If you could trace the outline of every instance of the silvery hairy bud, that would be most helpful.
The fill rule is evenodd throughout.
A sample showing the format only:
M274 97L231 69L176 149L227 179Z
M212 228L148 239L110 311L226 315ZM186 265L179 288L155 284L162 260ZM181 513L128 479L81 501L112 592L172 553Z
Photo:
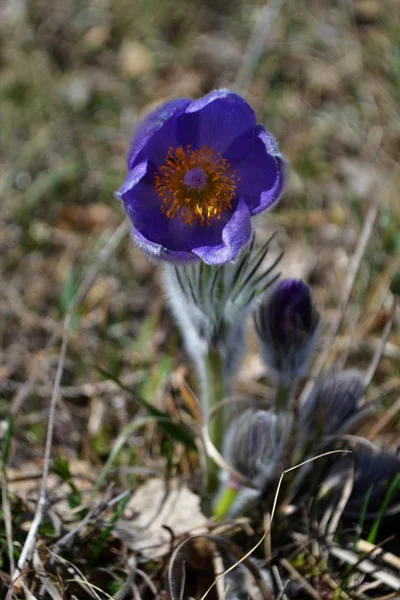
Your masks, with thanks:
M335 460L321 483L318 495L318 502L325 507L327 503L336 506L346 482L351 476L352 484L352 490L343 513L345 517L351 518L357 521L361 518L370 521L379 515L383 519L393 518L400 513L400 489L396 483L400 476L400 459L396 454L383 450L361 438L357 438L357 442L349 444L350 453ZM382 505L387 500L387 508L382 513ZM366 529L370 532L370 524Z
M243 412L233 420L228 429L225 436L223 450L223 454L226 461L235 469L244 475L250 480L254 480L259 473L263 471L265 467L271 463L277 452L279 441L278 416L270 411L248 409Z
M289 384L306 373L307 367L318 337L320 317L314 306L310 289L302 280L292 279L287 279L279 282L257 310L255 316L255 323L258 335L260 339L262 356L266 366L270 368L280 384Z
M181 331L186 347L198 369L201 380L205 380L203 358L210 349L217 349L222 358L225 376L228 380L236 370L244 352L245 344L246 316L252 310L257 299L279 276L275 269L282 255L273 261L269 267L263 268L272 237L258 251L254 250L254 238L236 262L220 266L209 266L202 262L183 267L170 264L164 264L164 288L172 311Z
M341 372L325 374L318 380L301 409L299 431L307 438L319 438L323 436L348 432L358 424L357 416L365 415L361 402L365 392L365 384L362 374L356 370L346 370Z
M362 511L368 496L368 503L365 516L366 519L374 519L380 514L385 519L400 513L400 488L398 484L400 476L400 458L394 454L375 447L359 444L355 450L355 473L352 493L344 512L345 516L358 518ZM388 506L382 515L381 511L384 500L388 498ZM392 487L393 492L389 499L389 491Z

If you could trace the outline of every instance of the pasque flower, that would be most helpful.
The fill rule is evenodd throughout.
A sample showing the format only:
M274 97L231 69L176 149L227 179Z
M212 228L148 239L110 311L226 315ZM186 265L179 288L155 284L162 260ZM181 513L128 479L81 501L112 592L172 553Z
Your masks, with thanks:
M368 405L363 406L361 400L364 395L366 387L362 374L353 368L340 372L329 372L323 375L316 383L301 409L300 416L300 430L306 441L317 439L323 436L344 433L348 433L358 426L370 412Z
M371 532L371 519L389 520L392 524L400 513L400 490L398 484L400 472L400 458L396 454L381 448L361 437L357 436L341 442L332 447L327 445L326 450L333 448L351 450L351 452L338 458L333 456L326 459L320 471L323 476L316 499L320 506L321 513L325 513L327 505L333 507L337 506L347 481L351 478L353 482L351 494L343 512L344 517L354 519L359 524L367 522L366 531ZM309 480L305 482L304 491L306 498L313 488ZM315 481L315 470L313 476Z
M279 440L279 435L278 418L272 411L247 409L235 418L228 429L224 441L223 454L228 463L241 473L250 479L252 479L267 465L272 462L274 455L277 451Z
M149 255L174 262L192 262L200 259L211 266L233 261L251 237L251 216L273 207L282 193L285 180L285 164L274 139L263 127L257 124L253 110L241 97L228 90L217 90L197 100L179 99L165 103L147 117L132 140L128 160L128 176L117 194L132 222L132 236L136 244Z
M319 322L319 315L315 308L312 298L310 289L302 280L292 279L287 279L279 282L260 306L255 315L255 321L257 332L260 338L262 355L267 366L271 368L280 383L290 383L300 376L304 374L316 342Z

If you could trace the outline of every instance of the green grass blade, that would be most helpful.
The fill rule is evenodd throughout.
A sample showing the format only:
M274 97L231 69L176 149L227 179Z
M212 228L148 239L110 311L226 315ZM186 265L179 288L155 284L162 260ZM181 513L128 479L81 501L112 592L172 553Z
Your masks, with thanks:
M137 419L125 426L116 440L114 445L101 472L99 477L90 495L90 501L92 501L97 493L103 485L111 469L123 447L132 433L139 428L155 421L159 423L161 427L169 422L169 417L158 417L153 416Z
M96 365L96 369L102 374L104 378L114 381L121 389L132 395L139 404L148 411L151 416L160 420L160 427L174 439L179 442L183 443L187 448L196 449L196 446L192 436L186 429L172 421L167 413L158 409L141 397L133 390L124 384L116 377L107 371Z
M356 549L359 540L361 536L362 529L364 524L367 511L367 509L371 494L373 490L373 483L368 489L364 496L363 503L361 509L360 516L358 524L358 531L354 538L353 545L353 549Z
M6 421L6 429L4 435L1 452L0 478L1 480L3 473L8 461L8 457L13 431L13 419L11 413L8 413Z
M378 515L375 520L367 539L368 542L375 544L380 525L386 511L393 497L397 492L400 488L400 473L398 473L393 480L390 486L383 502L380 510Z

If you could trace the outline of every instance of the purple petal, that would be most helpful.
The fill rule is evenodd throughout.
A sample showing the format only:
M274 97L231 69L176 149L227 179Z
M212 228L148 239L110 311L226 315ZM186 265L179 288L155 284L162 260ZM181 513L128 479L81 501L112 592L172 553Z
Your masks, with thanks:
M140 152L146 145L152 137L158 130L163 129L164 124L170 124L170 118L176 116L184 112L185 108L191 103L191 99L184 99L173 100L163 104L149 114L137 130L131 143L128 158L128 169L132 169ZM167 139L170 131L165 131L165 135ZM171 145L171 139L168 144Z
M252 215L255 215L265 210L271 209L277 202L281 196L286 185L287 179L288 166L286 161L283 156L279 153L275 139L261 126L257 126L258 134L259 137L263 142L267 150L274 158L277 164L278 172L274 186L269 190L262 193L260 205L252 209Z
M247 132L234 141L225 154L225 156L231 165L232 169L236 170L239 178L236 191L237 195L244 198L250 209L252 215L271 208L278 200L283 190L285 183L285 163L279 154L274 139L260 125L254 129ZM272 149L275 154L270 154Z
M151 257L177 262L194 262L199 259L190 252L190 248L186 251L182 249L173 250L170 243L168 248L164 247L158 240L151 239L151 232L157 239L157 229L159 238L166 238L171 220L165 224L166 217L160 211L160 200L152 185L152 173L155 167L146 160L138 165L129 175L116 195L123 202L125 210L132 222L132 239L141 250ZM182 241L182 236L178 235L176 239ZM150 228L150 238L148 230Z
M144 235L133 226L132 227L132 238L137 247L151 257L158 259L166 260L170 262L183 263L189 263L196 262L200 259L195 255L189 252L181 251L174 251L166 248L161 245L148 240Z
M141 229L140 223L146 221L146 212L150 209L155 206L159 209L160 204L160 200L153 187L152 183L153 179L152 174L154 167L146 160L137 165L128 175L125 181L119 190L116 195L123 203L125 211L132 221L136 228ZM139 205L140 211L137 210Z
M138 164L137 164L133 170L129 172L123 184L117 193L118 197L121 197L128 192L139 183L148 172L148 161L146 160Z
M239 96L227 90L219 90L211 93L200 99L193 101L186 109L185 115L180 116L178 120L185 125L185 131L189 131L195 134L197 146L192 146L195 148L205 145L223 154L236 138L240 136L245 132L254 128L256 124L255 114L247 102Z
M220 99L224 99L230 96L235 96L243 102L245 101L242 98L228 89L224 88L222 89L213 91L196 100L192 100L191 104L187 107L186 112L190 113L195 112L201 110L210 103L216 100Z
M197 248L193 248L193 253L200 257L206 264L213 265L221 265L233 261L248 242L251 236L251 216L250 211L245 201L241 198L235 211L232 215L229 221L222 231L222 244L213 247L205 246Z

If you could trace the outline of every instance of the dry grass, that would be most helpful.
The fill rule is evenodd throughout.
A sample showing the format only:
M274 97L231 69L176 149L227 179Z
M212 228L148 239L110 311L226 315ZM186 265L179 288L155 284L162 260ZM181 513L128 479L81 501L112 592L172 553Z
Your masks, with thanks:
M381 340L392 317L389 285L400 264L400 118L400 17L396 0L274 2L268 17L262 4L203 0L201 4L155 0L59 2L5 0L0 7L0 116L0 181L1 297L0 435L3 439L3 521L0 527L0 598L64 599L153 597L162 592L169 558L134 552L134 544L113 527L122 517L136 521L129 497L150 476L164 477L167 488L176 474L199 492L198 457L182 443L171 444L171 439L154 421L130 433L96 497L91 496L110 452L127 423L144 415L143 399L189 426L195 409L187 382L196 385L164 304L156 269L130 242L122 225L123 213L113 194L125 177L125 156L131 134L146 109L165 99L184 95L197 96L223 84L243 86L260 119L276 136L292 167L287 191L277 211L256 221L258 239L266 238L272 225L286 228L287 270L310 281L327 330L340 326L327 356L337 364L367 369L381 351ZM322 543L309 528L306 518L290 538L277 530L271 542L278 573L274 585L282 598L295 597L285 577L303 579L319 598L378 597L391 592L388 587L362 591L360 569L346 576L319 547ZM381 397L386 409L365 435L387 446L399 447L400 334L398 313L369 390L369 398ZM193 547L185 559L193 580L189 592L200 597L213 577L212 546ZM263 394L267 388L252 337L238 389ZM259 522L254 532L246 521L224 535L249 550L262 528ZM377 206L360 258L356 251L363 225ZM186 529L164 533L175 549ZM101 376L100 367L122 382L132 393ZM43 466L49 419L52 437ZM20 570L12 594L9 586L16 568ZM367 550L361 546L352 551L361 560ZM40 479L48 467L39 506ZM215 525L203 522L204 531L214 533ZM63 322L69 320L67 347ZM273 26L259 27L265 17ZM342 319L341 302L349 305ZM204 586L194 585L205 573Z

